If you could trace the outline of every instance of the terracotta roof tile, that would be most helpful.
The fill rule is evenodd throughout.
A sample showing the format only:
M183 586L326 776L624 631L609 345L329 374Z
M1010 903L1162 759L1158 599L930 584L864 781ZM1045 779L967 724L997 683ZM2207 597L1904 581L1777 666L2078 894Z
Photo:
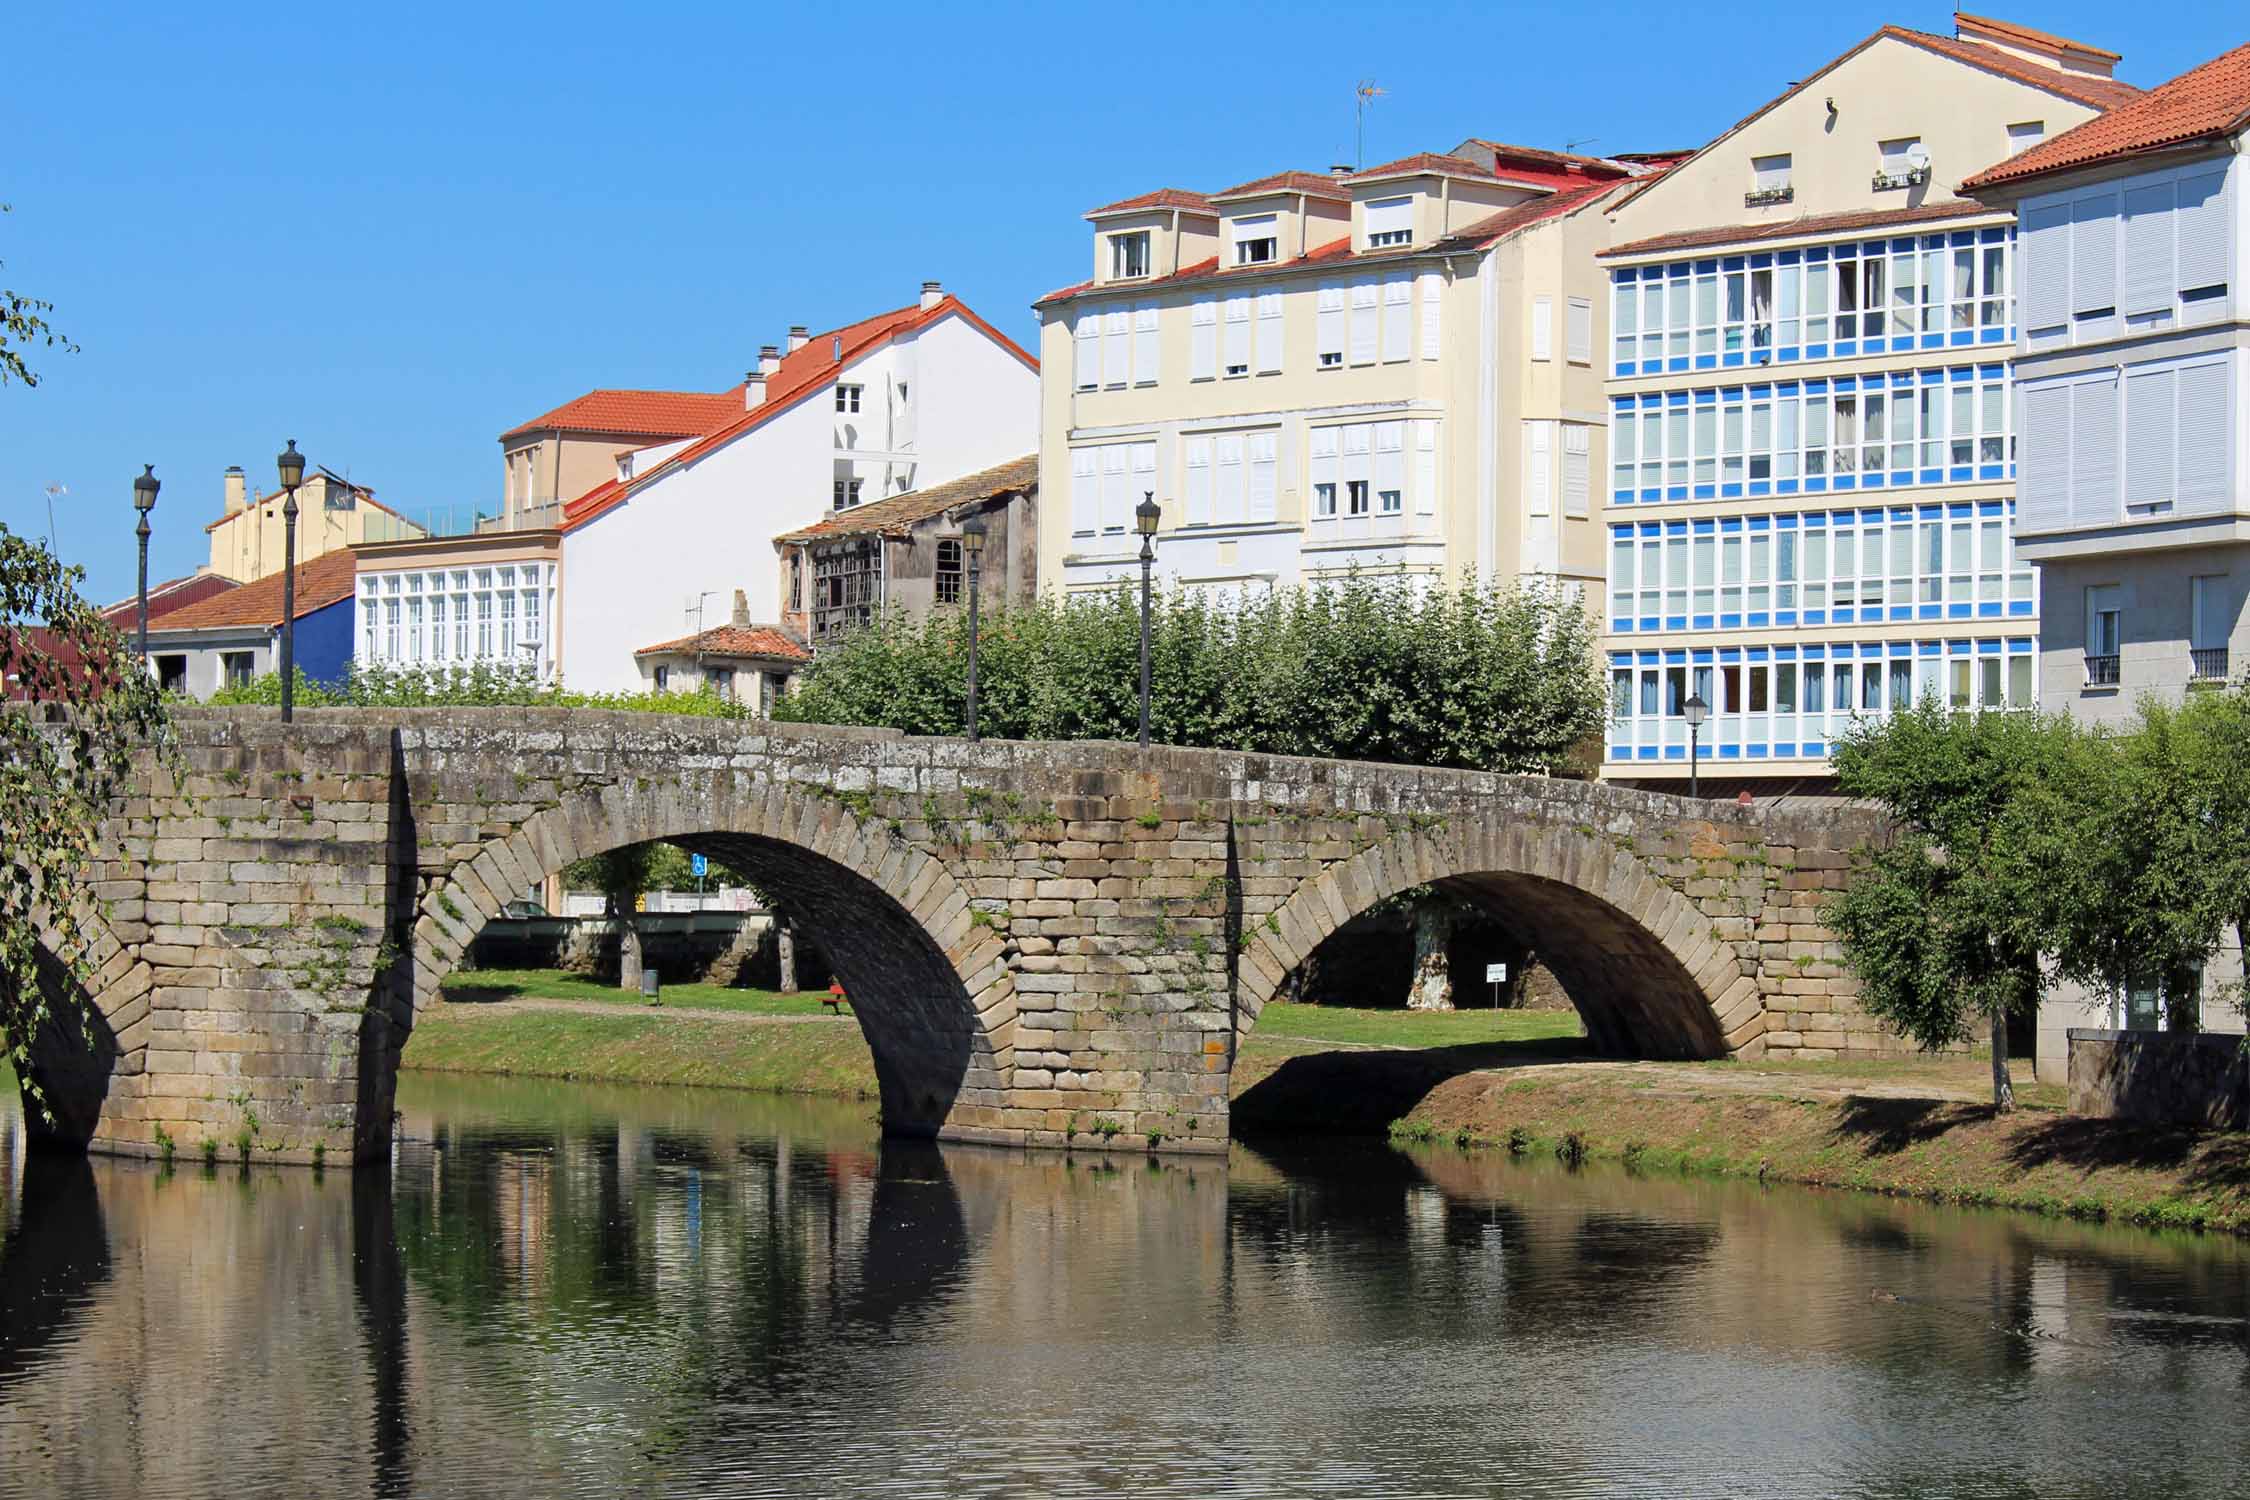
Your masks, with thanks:
M200 572L152 584L149 589L149 606L152 629L160 616L238 587L237 582L216 573ZM131 597L105 607L101 612L104 619L129 630L137 627L137 597Z
M2002 34L2023 43L2079 53L2113 62L2121 61L2121 54L2083 42L2042 31L2013 22L1956 11L1956 23L1967 23L1977 28Z
M2119 159L2203 139L2233 135L2250 126L2250 44L2243 45L2189 71L2096 118L2057 135L1965 181L1964 189L1975 189L2020 181L2047 173Z
M1490 181L1494 175L1477 162L1451 155L1423 152L1355 172L1343 180L1348 184L1398 176L1430 174L1460 177Z
M1433 250L1444 252L1483 247L1549 219L1566 216L1623 186L1627 179L1612 179L1592 183L1508 208L1469 225L1435 244Z
M714 393L657 390L597 389L565 403L502 434L504 439L539 430L607 433L664 439L698 436L743 411L743 389L739 385L730 391Z
M1291 170L1276 173L1231 187L1210 196L1208 202L1218 203L1233 199L1288 192L1348 203L1351 195L1339 178L1330 174Z
M956 506L1030 488L1038 482L1038 455L1030 454L983 471L922 490L911 491L836 512L813 525L774 538L779 544L892 531L938 515Z
M2111 109L2139 96L2142 91L2123 81L2069 72L2023 58L1984 43L1888 25L1879 32L1904 41L2098 109Z
M780 659L796 661L810 660L812 654L808 647L778 626L759 625L743 626L729 624L712 628L696 634L641 648L635 652L636 657L665 654Z
M1856 211L1756 224L1727 225L1670 233L1621 244L1597 253L1602 258L1647 254L1795 237L1850 232L1992 214L1996 212L1991 206L1964 200L1947 200L1912 208Z
M227 627L279 627L283 617L284 573L278 572L165 613L160 627L166 631ZM352 596L356 575L356 557L351 548L339 548L298 565L295 588L296 617L300 618ZM152 618L152 632L159 628Z
M1089 210L1084 217L1090 219L1101 216L1153 209L1176 208L1212 213L1212 203L1206 195L1186 190L1167 188L1145 193Z

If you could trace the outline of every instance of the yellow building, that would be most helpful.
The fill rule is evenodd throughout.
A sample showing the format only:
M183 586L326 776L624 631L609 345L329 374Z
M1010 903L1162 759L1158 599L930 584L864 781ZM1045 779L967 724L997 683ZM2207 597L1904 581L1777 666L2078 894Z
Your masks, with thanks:
M2015 451L2007 372L2016 337L2013 215L1957 196L1958 183L2035 140L2091 119L2139 92L2109 76L2117 54L2008 23L1960 15L1954 37L1885 26L1663 174L1609 198L1600 341L1608 385L1611 460L1602 478L1612 702L1605 775L1669 788L1700 759L1704 787L1821 785L1835 738L1854 717L1885 714L1932 694L1963 712L2036 701L2037 578L2014 544ZM1691 736L1687 706L1700 697L1709 721Z
M343 547L421 537L425 530L374 499L371 491L313 471L298 490L297 557L299 563ZM221 517L208 525L211 572L245 584L283 570L285 550L284 495L250 495L242 468L231 465L224 475L225 508Z
M1593 475L1604 467L1602 385L1595 334L1604 201L1654 170L1649 161L1573 156L1470 139L1445 154L1423 154L1363 171L1285 172L1213 193L1161 189L1092 210L1092 276L1040 300L1042 372L1040 582L1067 592L1104 588L1138 570L1132 511L1149 494L1163 507L1157 564L1168 577L1192 585L1288 584L1363 569L1423 576L1544 577L1598 592L1602 536L1592 508Z

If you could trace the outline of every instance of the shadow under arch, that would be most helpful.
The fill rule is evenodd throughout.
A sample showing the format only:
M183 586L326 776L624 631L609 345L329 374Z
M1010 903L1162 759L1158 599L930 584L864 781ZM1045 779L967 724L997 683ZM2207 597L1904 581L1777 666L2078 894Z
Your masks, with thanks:
M93 1168L85 1157L48 1152L32 1155L26 1165L13 1225L0 1256L0 1387L36 1363L44 1351L73 1327L89 1306L91 1292L109 1280L112 1268L110 1243ZM0 1214L10 1207L0 1202Z
M886 1135L931 1138L947 1126L967 1090L985 1091L996 1102L1012 1063L1012 1009L1000 1004L1012 991L998 936L973 922L966 892L938 860L858 818L835 799L786 787L761 785L740 796L723 780L708 794L622 782L570 796L464 862L481 874L501 844L510 862L473 889L458 874L434 883L419 904L418 916L443 916L463 952L492 915L490 890L533 884L580 859L645 842L670 841L720 856L788 912L793 925L821 948L842 985L873 1057ZM431 1002L458 959L416 941L412 1012ZM387 1055L380 1107L388 1118L403 1031Z
M1242 976L1236 1030L1246 1035L1287 974L1347 922L1399 893L1424 885L1471 903L1515 942L1538 951L1578 1008L1592 1049L1607 1055L1679 1059L1721 1057L1745 1042L1744 1022L1756 1013L1756 989L1700 909L1648 871L1635 855L1574 830L1518 824L1493 837L1454 838L1407 831L1371 846L1300 889L1267 924L1254 924Z
M44 1110L24 1091L23 1122L28 1144L36 1151L85 1152L97 1130L111 1091L120 1085L120 1063L125 1053L108 1012L116 1008L100 962L117 954L119 945L95 915L81 918L89 926L88 963L77 970L53 950L44 933L34 947L34 968L47 1016L30 1042L28 1074L46 1104ZM136 975L141 981L137 995L146 995L144 970ZM10 989L14 981L0 975L0 990Z

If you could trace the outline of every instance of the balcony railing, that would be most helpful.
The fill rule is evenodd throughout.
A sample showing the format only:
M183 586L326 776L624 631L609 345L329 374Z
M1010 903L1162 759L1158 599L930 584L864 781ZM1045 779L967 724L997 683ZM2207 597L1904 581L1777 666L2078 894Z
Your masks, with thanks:
M2090 653L2085 656L2087 678L2085 683L2091 687L2114 687L2120 684L2120 656L2116 654L2099 655Z
M2227 647L2191 648L2191 680L2201 682L2214 682L2225 681L2229 675L2229 651Z

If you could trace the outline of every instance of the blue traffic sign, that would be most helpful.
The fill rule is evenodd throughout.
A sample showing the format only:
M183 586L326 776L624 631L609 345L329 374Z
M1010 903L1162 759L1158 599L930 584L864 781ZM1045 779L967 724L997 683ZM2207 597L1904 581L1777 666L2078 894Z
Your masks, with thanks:
M691 873L695 878L702 879L708 874L708 861L705 855L699 853L691 854L690 864L691 868Z

